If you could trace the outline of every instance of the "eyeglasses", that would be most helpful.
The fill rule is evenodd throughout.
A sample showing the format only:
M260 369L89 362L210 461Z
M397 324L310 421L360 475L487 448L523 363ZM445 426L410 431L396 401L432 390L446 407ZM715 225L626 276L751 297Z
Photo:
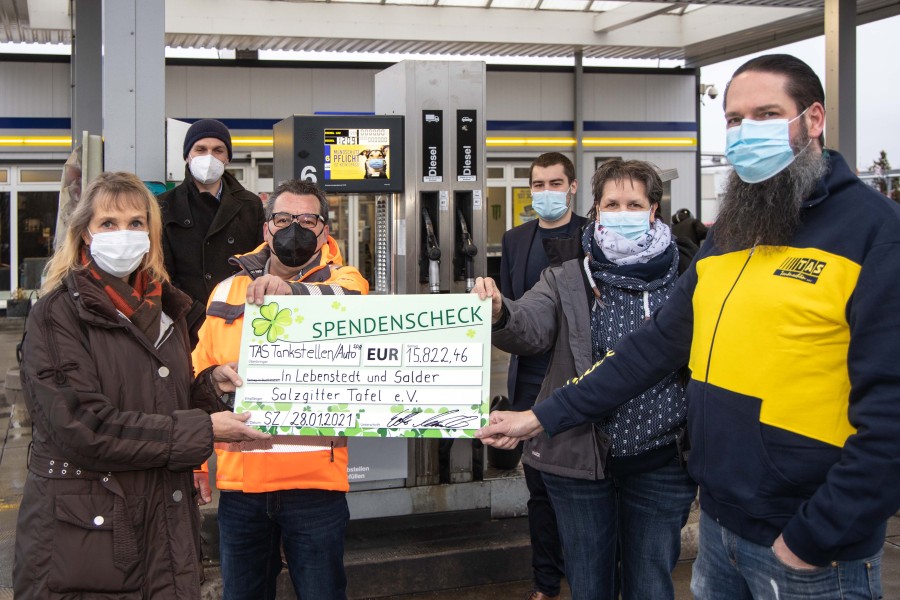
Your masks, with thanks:
M270 219L276 228L281 228L286 227L293 222L298 223L301 227L309 229L315 229L320 221L324 223L324 219L321 215L309 213L303 214L293 214L285 212L277 212L272 214Z

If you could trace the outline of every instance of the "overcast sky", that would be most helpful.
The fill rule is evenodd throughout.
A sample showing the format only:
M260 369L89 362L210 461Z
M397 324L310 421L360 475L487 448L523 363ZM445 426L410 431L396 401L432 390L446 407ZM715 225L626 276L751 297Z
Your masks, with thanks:
M857 158L859 170L867 170L882 149L886 150L893 169L900 169L900 16L861 26L857 29ZM723 152L725 143L725 132L722 102L722 93L732 73L742 64L754 56L778 52L791 54L808 63L825 83L825 44L824 35L817 38L701 68L701 79L703 83L716 85L720 93L716 100L704 99L706 105L701 108L701 151L705 153Z

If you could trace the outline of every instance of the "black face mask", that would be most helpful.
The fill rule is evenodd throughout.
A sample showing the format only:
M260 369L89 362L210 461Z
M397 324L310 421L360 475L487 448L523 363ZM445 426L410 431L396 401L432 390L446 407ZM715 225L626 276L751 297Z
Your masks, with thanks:
M293 268L300 267L307 263L317 250L317 236L312 230L304 228L296 223L291 223L289 226L275 232L273 236L272 248L279 261L286 266Z

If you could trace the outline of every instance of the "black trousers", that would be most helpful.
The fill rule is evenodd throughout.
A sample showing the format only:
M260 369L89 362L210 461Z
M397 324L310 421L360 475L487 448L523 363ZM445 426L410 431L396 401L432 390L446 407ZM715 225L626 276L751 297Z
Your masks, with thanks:
M557 528L556 516L542 478L541 472L523 463L523 468L529 495L527 505L532 551L532 564L535 589L549 596L557 596L560 592L560 583L564 575L564 566L562 549ZM517 382L515 396L512 400L513 410L527 411L534 403L540 389L540 384Z

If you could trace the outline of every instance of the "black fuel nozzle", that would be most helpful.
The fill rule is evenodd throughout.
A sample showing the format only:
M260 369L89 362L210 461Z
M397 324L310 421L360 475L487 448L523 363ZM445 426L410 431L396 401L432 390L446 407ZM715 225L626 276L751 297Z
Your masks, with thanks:
M475 286L474 265L474 258L477 254L478 250L474 243L471 235L469 231L467 222L464 213L458 207L457 212L457 218L459 222L462 234L461 251L465 258L466 292L470 291Z
M441 252L428 209L424 208L422 210L426 233L426 254L429 261L428 273L429 289L431 293L440 293L440 264Z

